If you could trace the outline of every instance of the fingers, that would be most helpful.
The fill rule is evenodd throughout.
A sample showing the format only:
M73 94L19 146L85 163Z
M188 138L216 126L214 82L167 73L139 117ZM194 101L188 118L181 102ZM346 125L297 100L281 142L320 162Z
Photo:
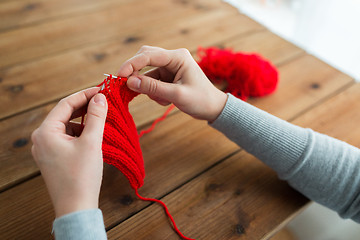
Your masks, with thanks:
M147 94L150 98L154 99L161 104L164 105L168 104L170 102L174 102L176 99L180 90L181 86L177 84L174 84L160 81L150 77L143 75L139 76L130 76L127 82L127 86L134 91L141 93Z
M170 83L174 82L175 78L175 74L171 72L164 68L157 68L153 69L144 73L144 75L152 78L157 79L164 82L168 82Z
M140 52L136 55L127 61L122 65L117 73L118 76L129 76L133 74L135 72L139 71L145 67L148 66L158 67L162 67L168 65L170 61L168 54L167 54L166 50L160 50L158 51L144 51Z
M163 106L167 106L168 105L172 103L170 102L160 98L154 97L150 97L151 99L155 101L159 104Z
M95 146L101 146L104 128L107 112L107 100L103 94L99 93L93 97L90 101L88 106L87 115L84 128L80 137L81 139L88 140Z
M61 100L51 111L46 118L44 122L49 121L59 121L65 124L72 118L74 112L76 113L77 110L86 105L93 96L97 93L98 93L99 89L98 87L93 87L95 88L90 88L76 93L69 96Z
M140 70L147 66L160 67L164 67L168 68L171 72L175 73L184 63L184 59L192 58L188 50L184 49L171 50L167 50L157 47L143 46L138 52L135 56L128 60L122 65L116 75L127 77Z

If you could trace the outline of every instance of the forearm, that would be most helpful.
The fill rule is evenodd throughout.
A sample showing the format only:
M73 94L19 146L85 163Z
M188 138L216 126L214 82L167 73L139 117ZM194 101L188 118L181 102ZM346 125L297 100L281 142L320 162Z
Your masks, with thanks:
M73 240L78 239L99 240L103 240L107 239L106 233L103 220L102 213L100 209L89 209L68 214L56 219L53 225L53 231L55 232L55 236L56 240Z
M219 130L245 150L258 158L277 172L280 178L286 180L296 189L311 199L320 203L336 211L345 218L351 218L360 223L360 150L339 140L317 133L309 129L301 128L282 120L252 106L230 95L225 107L217 120L210 125Z

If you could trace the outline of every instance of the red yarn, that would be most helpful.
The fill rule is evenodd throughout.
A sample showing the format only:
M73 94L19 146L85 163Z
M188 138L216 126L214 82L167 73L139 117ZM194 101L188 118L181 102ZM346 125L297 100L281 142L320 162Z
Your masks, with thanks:
M190 238L189 238L183 235L177 227L174 220L169 211L166 205L161 201L157 199L149 198L142 197L138 192L136 189L135 192L139 199L144 200L142 201L147 201L156 202L160 204L164 209L171 222L173 225L173 227L177 234L182 238L188 240L195 240Z
M128 179L132 188L135 189L142 187L145 175L143 158L136 127L132 117L128 109L128 103L139 93L129 90L126 84L127 78L121 78L113 79L111 75L103 81L100 85L104 86L100 93L102 93L106 96L108 104L108 111L104 131L102 147L103 158L106 163L113 165L119 169Z
M203 48L199 47L198 52L200 59L198 63L201 68L209 79L214 83L222 83L224 80L227 84L226 91L243 100L245 100L249 97L259 97L267 95L271 93L276 89L278 81L278 71L271 63L260 56L256 54L247 54L239 52L234 52L229 49L220 49L215 47Z
M129 89L126 84L127 78L114 78L110 74L99 86L103 87L99 92L104 94L106 96L108 104L108 111L104 131L102 147L103 156L103 160L107 163L115 166L126 176L139 199L146 201L150 201L159 203L164 208L165 212L172 223L174 229L178 235L184 239L190 240L180 232L176 225L174 220L165 204L160 200L149 198L145 198L139 195L138 190L143 184L145 174L143 157L139 142L139 138L133 118L129 112L128 105L131 100L139 94ZM172 104L168 109L163 116L155 120L149 129L140 132L140 136L153 130L156 124L160 121L164 120L166 117L174 107Z
M156 119L148 129L144 130L142 130L139 134L139 138L143 136L143 135L148 133L154 130L155 127L157 123L164 120L167 116L175 107L176 106L172 104L165 112L160 118Z

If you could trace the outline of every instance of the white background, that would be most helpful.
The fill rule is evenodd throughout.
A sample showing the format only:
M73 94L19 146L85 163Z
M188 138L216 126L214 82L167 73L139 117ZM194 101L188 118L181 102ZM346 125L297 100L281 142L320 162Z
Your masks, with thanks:
M290 41L343 72L360 81L360 0L223 0L234 5L242 12L268 28L273 32Z

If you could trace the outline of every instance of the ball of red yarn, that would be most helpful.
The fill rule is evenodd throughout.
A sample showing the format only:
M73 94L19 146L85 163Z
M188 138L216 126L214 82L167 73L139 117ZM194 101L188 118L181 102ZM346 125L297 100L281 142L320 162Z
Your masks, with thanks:
M225 91L229 92L240 99L245 100L249 97L259 97L267 95L271 93L276 89L278 81L278 71L271 63L260 56L256 54L249 54L238 52L234 52L229 49L220 49L215 47L203 48L198 48L198 55L200 59L198 63L201 68L210 80L214 83L221 83L225 81L227 85Z
M138 133L133 118L129 112L128 105L133 98L139 94L129 89L126 84L127 78L114 78L110 75L98 86L102 86L102 90L100 92L106 96L108 104L108 112L105 124L102 147L103 159L106 163L113 165L119 169L127 178L132 188L137 189L143 185L145 175L144 164L142 153L140 146Z

